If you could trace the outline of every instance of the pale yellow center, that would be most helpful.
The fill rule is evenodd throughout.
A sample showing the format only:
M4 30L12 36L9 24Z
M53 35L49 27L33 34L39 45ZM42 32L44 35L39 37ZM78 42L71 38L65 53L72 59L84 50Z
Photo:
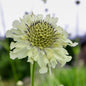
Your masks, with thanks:
M56 32L50 23L49 25L48 23L43 21L43 22L38 21L38 22L35 23L30 26L28 26L28 39L31 43L31 45L39 47L41 49L48 47L49 47L55 42L56 38Z

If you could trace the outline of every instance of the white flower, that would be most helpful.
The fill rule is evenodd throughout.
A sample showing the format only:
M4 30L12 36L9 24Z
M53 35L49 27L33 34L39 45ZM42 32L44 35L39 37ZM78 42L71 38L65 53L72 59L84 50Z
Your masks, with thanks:
M58 20L58 18L51 17L50 15L47 15L44 19L42 15L35 15L32 13L33 14L25 15L24 15L23 19L17 20L16 19L13 23L13 27L12 29L7 31L6 36L6 37L11 38L15 39L13 40L15 41L11 42L10 49L11 49L10 53L10 57L13 59L17 58L19 59L26 58L24 57L28 56L28 62L34 63L32 62L36 61L39 64L40 68L40 73L44 73L48 71L49 70L51 70L51 68L55 68L57 64L60 64L61 66L65 65L65 63L70 61L71 60L71 56L69 56L69 55L65 48L67 45L74 46L78 45L76 44L78 43L72 43L72 41L68 39L68 33L61 28L61 27L56 25L56 24Z
M17 86L23 86L24 85L22 81L18 81L17 84Z

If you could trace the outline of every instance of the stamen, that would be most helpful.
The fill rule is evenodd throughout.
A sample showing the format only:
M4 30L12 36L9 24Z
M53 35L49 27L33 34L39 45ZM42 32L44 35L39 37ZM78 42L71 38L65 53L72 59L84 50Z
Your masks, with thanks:
M28 32L29 30L29 28L27 24L25 24L27 28Z
M32 23L29 27L27 26L29 25L25 24L27 28L27 30L30 32L27 32L28 38L28 39L31 43L32 46L36 46L40 48L41 49L48 47L50 47L55 41L57 37L56 36L57 34L55 30L54 32L54 29L52 25L48 23L43 20L42 22L38 21L33 24Z

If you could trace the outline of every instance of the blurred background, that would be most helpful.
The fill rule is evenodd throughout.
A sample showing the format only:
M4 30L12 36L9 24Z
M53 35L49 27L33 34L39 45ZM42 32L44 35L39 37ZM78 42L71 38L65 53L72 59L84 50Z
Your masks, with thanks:
M13 39L8 39L5 37L6 31L12 28L12 22L17 19L21 18L25 14L30 14L28 13L33 12L36 14L42 13L45 17L47 14L51 14L51 16L58 17L59 19L57 25L58 25L62 26L64 30L66 30L69 34L69 38L73 41L75 41L79 43L79 45L73 48L72 48L68 46L66 48L71 56L73 57L71 61L66 64L65 67L61 68L58 67L51 72L54 73L50 76L49 74L39 74L38 68L38 64L36 67L35 76L35 86L86 86L86 0L0 0L0 86L30 86L30 64L26 62L28 58L20 60L16 59L15 60L11 60L9 56L10 44L10 43L12 40ZM20 84L22 85L17 85Z

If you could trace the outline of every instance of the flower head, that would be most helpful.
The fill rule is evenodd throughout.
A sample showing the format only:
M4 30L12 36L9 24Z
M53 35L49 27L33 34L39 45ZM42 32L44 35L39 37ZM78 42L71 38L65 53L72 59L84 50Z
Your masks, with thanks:
M66 52L65 47L68 45L72 46L76 46L78 44L76 43L71 43L73 42L68 39L68 33L61 28L61 27L56 25L56 24L58 20L58 18L51 17L50 15L47 15L44 19L42 15L36 15L32 13L33 14L25 15L24 16L24 17L18 21L19 20L15 20L13 23L13 27L12 29L7 31L6 36L7 37L15 39L13 40L15 41L11 42L10 49L11 49L10 53L10 57L13 59L17 58L20 59L24 58L28 56L28 62L34 63L32 62L36 61L39 64L40 68L39 72L43 73L48 72L46 71L51 70L51 68L55 68L56 64L60 64L62 66L67 62L71 60L71 56L69 56L67 50Z
M22 81L18 81L17 84L17 86L23 86L23 82Z

